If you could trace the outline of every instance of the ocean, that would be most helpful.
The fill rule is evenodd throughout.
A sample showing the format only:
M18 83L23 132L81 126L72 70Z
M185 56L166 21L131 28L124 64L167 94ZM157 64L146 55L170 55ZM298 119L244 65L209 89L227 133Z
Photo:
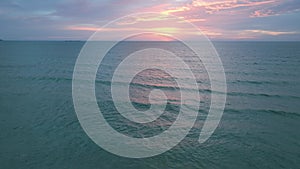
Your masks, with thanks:
M134 107L140 110L145 110L149 108L149 99L144 95L154 88L165 91L170 100L161 119L143 126L136 123L131 123L117 113L110 93L111 77L122 56L135 48L139 48L147 45L164 47L168 49L173 48L188 62L196 77L201 97L200 109L197 121L184 140L169 151L153 157L138 159L127 158L118 156L106 151L93 142L82 129L75 112L72 97L72 78L76 59L85 42L77 41L0 41L0 168L19 169L74 168L86 168L117 169L129 168L133 169L192 168L248 169L257 168L288 168L293 169L300 168L300 68L300 42L213 42L216 49L223 63L227 82L227 99L225 109L220 124L213 134L206 142L201 144L197 141L210 104L210 84L207 74L202 64L196 64L194 56L175 42L128 42L130 47L121 45L107 55L99 67L95 83L97 102L107 120L114 129L126 135L137 138L150 137L168 129L176 118L180 100L176 83L168 74L155 69L142 72L132 80L130 88L131 100ZM146 58L145 62L152 57Z

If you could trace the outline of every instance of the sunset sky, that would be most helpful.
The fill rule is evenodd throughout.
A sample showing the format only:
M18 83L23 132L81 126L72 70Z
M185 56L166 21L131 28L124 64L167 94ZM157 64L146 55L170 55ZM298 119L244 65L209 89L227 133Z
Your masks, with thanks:
M88 0L53 0L49 1L37 0L0 0L0 13L1 31L0 38L7 40L86 40L99 28L109 22L120 17L134 13L141 12L156 12L168 15L168 14L177 16L194 24L205 34L211 39L216 40L269 40L300 41L300 0L198 0ZM177 28L180 32L184 29ZM115 29L115 34L119 31Z

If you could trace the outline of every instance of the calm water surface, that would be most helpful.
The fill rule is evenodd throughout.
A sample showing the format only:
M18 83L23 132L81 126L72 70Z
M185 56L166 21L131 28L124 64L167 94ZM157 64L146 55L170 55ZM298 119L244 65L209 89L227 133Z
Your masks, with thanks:
M203 144L199 144L197 140L210 102L210 90L206 72L202 65L193 61L195 57L184 48L174 42L143 42L131 44L130 48L120 45L108 55L99 68L96 81L96 93L99 107L109 113L104 114L111 126L120 132L135 137L148 137L159 133L168 128L176 117L180 100L174 79L158 70L151 70L139 73L133 81L130 89L133 105L140 110L147 109L149 105L148 101L144 94L153 89L160 89L166 92L170 100L170 104L166 109L166 114L154 123L144 126L129 122L116 113L109 93L110 79L114 69L122 58L123 54L132 50L147 47L149 43L153 46L162 46L166 49L174 48L193 70L199 84L202 101L198 120L188 136L178 145L171 150L158 156L144 159L131 159L119 157L105 151L99 147L85 134L78 121L73 107L72 96L72 74L76 59L84 42L26 42L4 41L0 43L0 168L116 168L221 168L236 169L245 168L300 168L300 74L300 42L215 42L214 44L223 62L227 78L228 92L226 107L221 122L215 132L209 140Z

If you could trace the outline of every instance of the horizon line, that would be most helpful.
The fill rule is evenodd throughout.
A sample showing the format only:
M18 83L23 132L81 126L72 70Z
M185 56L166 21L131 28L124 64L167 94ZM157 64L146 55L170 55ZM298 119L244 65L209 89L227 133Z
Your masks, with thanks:
M239 40L217 39L208 39L212 42L300 42L300 40L263 40L259 39L253 40L255 39L249 40ZM0 42L9 41L50 41L67 42L86 42L89 40L75 40L77 39L72 40L64 39L66 40L58 39L52 39L54 40L46 39L34 39L30 40L26 39L10 39L6 40L4 39L0 39ZM127 42L177 42L179 41L175 41L171 40L169 41L157 40L127 40ZM114 40L101 40L98 42L111 42ZM197 42L197 40L189 40L192 42ZM94 40L92 41L96 41L98 40Z

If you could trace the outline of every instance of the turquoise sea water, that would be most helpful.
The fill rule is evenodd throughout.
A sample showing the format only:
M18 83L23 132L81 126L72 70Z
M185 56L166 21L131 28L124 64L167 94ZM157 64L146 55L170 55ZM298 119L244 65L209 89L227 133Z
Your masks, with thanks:
M195 64L191 54L175 42L140 42L118 47L108 54L98 71L96 82L96 94L99 106L105 111L104 115L113 127L121 133L134 137L148 137L159 133L170 126L176 117L180 99L176 85L171 77L157 70L150 70L142 73L133 80L130 88L133 105L140 110L147 109L149 105L143 94L152 89L160 89L165 91L170 99L170 104L163 117L159 120L146 126L141 126L127 121L115 112L109 92L111 74L124 54L133 50L149 46L163 46L167 49L173 48L190 64L199 84L202 101L198 120L188 136L178 145L168 152L157 156L144 159L132 159L120 157L105 151L95 144L85 133L79 123L74 110L72 99L72 76L76 58L85 42L70 42L28 41L24 42L10 41L0 41L0 168L131 168L250 168L300 168L300 74L300 42L213 42L224 65L228 88L226 107L221 121L213 136L206 142L200 145L197 141L210 102L210 90L206 72L202 65Z

